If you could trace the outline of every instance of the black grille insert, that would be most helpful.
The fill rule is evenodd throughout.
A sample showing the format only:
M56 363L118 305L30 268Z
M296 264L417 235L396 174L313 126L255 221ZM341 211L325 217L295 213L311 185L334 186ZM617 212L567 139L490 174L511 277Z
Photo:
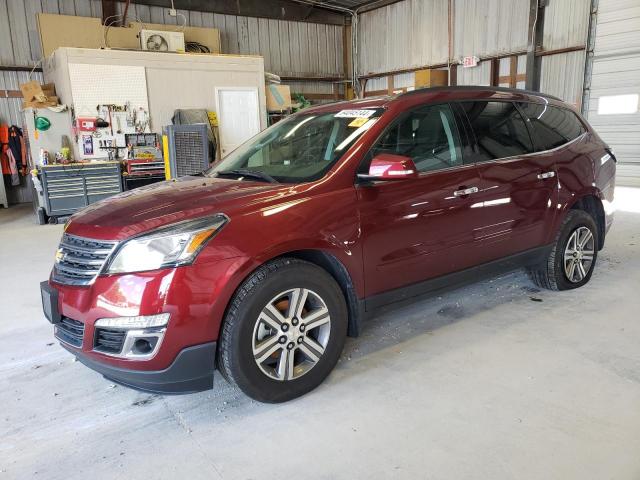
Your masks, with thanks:
M101 328L97 328L95 335L94 350L100 352L111 354L117 354L121 353L126 335L126 330L122 330Z
M55 325L55 336L61 341L77 348L81 348L82 346L84 331L84 323L66 317L62 317L61 321Z

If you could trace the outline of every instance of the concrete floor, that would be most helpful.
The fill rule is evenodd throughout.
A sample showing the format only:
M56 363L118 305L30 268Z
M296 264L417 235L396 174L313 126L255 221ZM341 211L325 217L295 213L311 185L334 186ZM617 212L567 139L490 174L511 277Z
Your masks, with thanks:
M250 400L217 376L215 390L188 396L154 396L115 386L75 361L53 340L52 329L41 315L38 282L48 276L61 226L35 226L28 207L0 211L0 479L134 479L270 479L274 478L349 479L423 478L428 479L640 479L640 189L618 188L619 212L591 283L579 290L560 293L538 291L521 271L386 312L370 322L361 338L349 340L343 358L326 382L310 395L283 405L263 405Z

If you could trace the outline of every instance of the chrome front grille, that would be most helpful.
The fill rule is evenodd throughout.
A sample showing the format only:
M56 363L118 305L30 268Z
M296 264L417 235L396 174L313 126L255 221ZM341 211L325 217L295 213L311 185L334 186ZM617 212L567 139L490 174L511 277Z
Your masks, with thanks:
M103 267L109 256L116 246L117 242L112 242L100 240L96 240L64 234L56 254L56 262L54 266L52 279L56 282L69 285L87 285L92 283L102 270Z

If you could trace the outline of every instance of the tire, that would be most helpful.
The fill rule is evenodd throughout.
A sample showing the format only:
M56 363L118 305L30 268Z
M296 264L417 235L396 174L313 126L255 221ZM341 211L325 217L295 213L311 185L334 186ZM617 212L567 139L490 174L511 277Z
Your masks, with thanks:
M221 330L218 346L218 368L227 380L237 385L246 395L261 402L274 403L284 402L308 393L322 383L335 366L342 352L347 333L348 313L344 295L334 279L325 270L311 263L291 258L280 258L263 265L247 278L237 290L228 308ZM301 306L297 308L292 308L296 303ZM310 328L306 329L305 319Z
M591 277L596 264L599 242L597 225L593 217L583 210L570 210L563 222L556 237L552 250L544 263L529 270L532 281L539 287L551 290L567 290L581 287L589 281ZM585 241L585 248L580 248L578 244ZM571 269L570 261L574 263L575 268Z

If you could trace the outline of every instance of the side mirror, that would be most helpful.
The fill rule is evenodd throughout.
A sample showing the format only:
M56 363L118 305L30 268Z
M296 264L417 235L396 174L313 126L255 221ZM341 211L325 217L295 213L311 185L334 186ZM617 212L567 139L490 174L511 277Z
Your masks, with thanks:
M407 178L414 178L418 176L417 169L413 161L410 157L387 153L382 153L375 156L372 160L370 165L368 174L358 174L358 178L369 181L401 180Z

